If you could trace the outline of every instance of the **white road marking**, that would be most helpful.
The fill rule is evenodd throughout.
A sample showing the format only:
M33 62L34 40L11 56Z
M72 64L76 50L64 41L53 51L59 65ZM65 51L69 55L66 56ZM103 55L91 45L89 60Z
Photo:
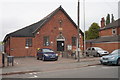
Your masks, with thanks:
M34 77L27 77L30 78L36 78Z
M29 73L31 75L34 73Z
M34 75L34 78L37 78L39 76Z
M37 78L38 76L37 75L33 75L33 77L27 77L30 78ZM32 75L34 73L28 73Z
M37 78L39 76L35 75L38 73L34 72L32 73L28 73L31 75L33 75L33 77L28 77L31 78Z
M35 72L31 73L27 73L31 75L36 75L38 72L37 73Z

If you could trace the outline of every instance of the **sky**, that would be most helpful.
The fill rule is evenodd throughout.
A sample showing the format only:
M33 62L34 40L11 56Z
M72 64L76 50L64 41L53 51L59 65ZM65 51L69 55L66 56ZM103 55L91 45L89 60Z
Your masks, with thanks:
M10 33L22 28L39 21L53 11L61 5L72 19L73 19L74 22L77 23L77 4L78 0L0 0L0 40L1 42L4 38L6 34ZM118 18L118 1L120 0L79 0L80 2L80 28L83 32L84 30L84 26L85 26L85 30L88 30L91 24L94 22L98 23L100 25L101 18L104 17L106 18L107 14L113 14L116 21L120 16ZM83 7L83 1L85 1L85 7ZM84 14L85 15L85 19L84 16ZM84 13L85 10L85 14ZM85 22L85 25L84 24Z

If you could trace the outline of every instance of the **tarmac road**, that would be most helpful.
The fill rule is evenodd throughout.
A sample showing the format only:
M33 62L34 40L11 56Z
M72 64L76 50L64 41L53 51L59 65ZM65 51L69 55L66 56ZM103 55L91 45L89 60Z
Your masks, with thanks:
M111 66L97 65L93 65L95 66L91 66L79 68L66 69L56 70L49 71L39 72L34 72L22 74L18 74L10 75L3 76L3 78L118 78L118 66Z

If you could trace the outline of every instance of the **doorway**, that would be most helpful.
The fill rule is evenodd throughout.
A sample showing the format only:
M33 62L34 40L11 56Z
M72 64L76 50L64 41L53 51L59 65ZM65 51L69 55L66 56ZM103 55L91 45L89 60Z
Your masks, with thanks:
M64 41L57 41L57 51L64 51Z

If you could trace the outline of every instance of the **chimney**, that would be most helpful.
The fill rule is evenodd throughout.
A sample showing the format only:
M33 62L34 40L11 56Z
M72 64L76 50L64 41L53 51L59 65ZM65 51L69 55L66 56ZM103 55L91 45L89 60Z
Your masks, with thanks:
M104 17L102 18L101 19L101 28L104 28L105 26L105 21Z

